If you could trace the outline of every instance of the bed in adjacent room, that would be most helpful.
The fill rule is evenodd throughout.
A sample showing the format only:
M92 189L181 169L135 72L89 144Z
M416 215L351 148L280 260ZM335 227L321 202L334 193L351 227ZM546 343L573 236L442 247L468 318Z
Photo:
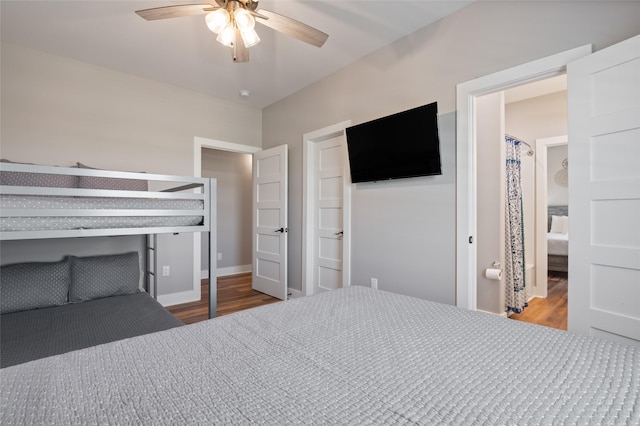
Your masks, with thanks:
M556 206L548 206L548 224L547 243L548 271L564 272L568 272L568 254L569 234L568 230L569 226L568 206L564 205L558 205Z

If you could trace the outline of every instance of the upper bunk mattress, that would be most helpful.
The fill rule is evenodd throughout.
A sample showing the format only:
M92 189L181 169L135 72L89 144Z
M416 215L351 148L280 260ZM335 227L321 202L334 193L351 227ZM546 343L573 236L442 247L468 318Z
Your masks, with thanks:
M67 210L71 209L88 210L149 210L154 215L144 216L131 216L106 214L102 216L85 215L81 216L59 216L31 217L21 216L0 218L0 231L31 231L87 229L128 228L159 227L194 226L202 224L203 216L175 215L175 211L203 210L203 200L184 199L119 198L38 196L2 195L0 200L0 209L52 209Z

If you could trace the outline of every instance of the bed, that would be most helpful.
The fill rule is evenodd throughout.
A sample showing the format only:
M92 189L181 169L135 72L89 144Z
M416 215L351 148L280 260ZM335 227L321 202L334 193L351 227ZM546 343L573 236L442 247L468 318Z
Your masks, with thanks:
M640 425L640 350L634 347L364 287L354 286L257 308L202 322L50 357L1 370L0 421L3 425L26 424L363 424L483 424Z
M156 332L183 325L156 301L156 235L162 233L209 232L209 252L215 252L215 180L200 178L100 170L78 163L73 168L14 163L4 160L0 164L0 240L5 241L131 235L147 235L147 246L143 253L122 253L99 256L67 256L56 262L26 262L2 265L0 269L1 303L0 366L4 368L33 360L148 333ZM209 317L215 317L216 295L215 263L210 261L209 276Z
M568 206L564 205L550 205L548 208L548 224L547 243L548 271L563 272L568 272L568 245L569 241L568 224Z
M0 369L38 359L144 334L156 332L184 325L146 292L140 288L140 278L139 257L137 251L128 253L82 257L70 256L59 262L27 262L1 266L0 272Z

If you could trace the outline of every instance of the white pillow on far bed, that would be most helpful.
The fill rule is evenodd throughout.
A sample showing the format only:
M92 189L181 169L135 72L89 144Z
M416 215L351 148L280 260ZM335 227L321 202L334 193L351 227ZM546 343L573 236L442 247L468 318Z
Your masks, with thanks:
M566 231L565 231L568 227L568 217L566 216L562 216L552 215L551 220L550 234L551 233L566 233Z

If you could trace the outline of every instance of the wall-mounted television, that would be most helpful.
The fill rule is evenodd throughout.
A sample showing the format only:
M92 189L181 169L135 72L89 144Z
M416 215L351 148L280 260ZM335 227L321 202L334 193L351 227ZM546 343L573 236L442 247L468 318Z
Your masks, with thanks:
M436 175L442 175L437 116L437 102L429 104L346 128L346 135L352 183Z

